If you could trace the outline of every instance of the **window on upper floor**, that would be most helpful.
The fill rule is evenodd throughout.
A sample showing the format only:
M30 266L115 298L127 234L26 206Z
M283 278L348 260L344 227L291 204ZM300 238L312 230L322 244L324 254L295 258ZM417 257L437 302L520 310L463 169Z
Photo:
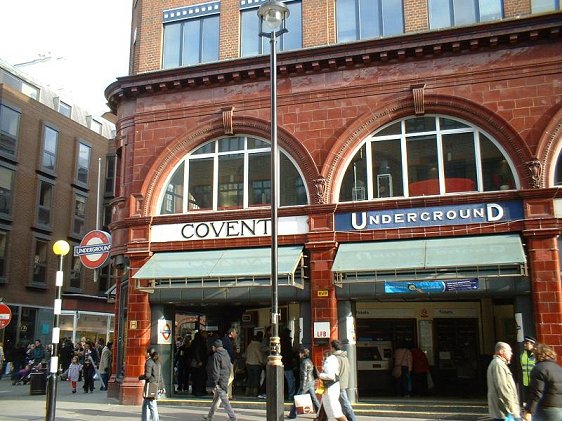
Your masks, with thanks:
M116 155L106 155L105 179L105 196L114 196L115 192L116 171L117 159Z
M407 197L431 195L441 195L459 192L480 192L515 189L517 185L512 165L496 141L482 131L466 122L444 116L424 116L407 118L386 126L367 138L349 162L340 185L339 201L356 201L395 197Z
M81 194L76 193L74 194L73 205L72 233L73 235L78 236L85 234L86 214L87 197Z
M39 178L38 197L37 220L38 225L45 227L51 227L52 221L53 197L54 187L51 181L45 179Z
M171 173L160 196L159 205L159 214L171 214L202 210L213 210L236 209L270 205L271 201L271 155L269 143L251 136L225 137L206 143L185 157ZM301 175L295 165L282 151L280 157L280 177L279 200L280 206L304 205L308 203L307 192Z
M87 185L89 180L89 168L91 156L91 147L83 142L79 142L77 161L76 179L79 184Z
M257 14L258 6L258 1L240 0L241 25L240 34L240 56L245 57L270 53L270 43L269 39L259 36L260 30L260 20ZM286 28L288 32L277 38L276 51L288 51L302 48L302 0L289 0L284 2L289 11L289 16L286 21Z
M13 158L16 154L19 133L20 119L20 113L19 111L4 104L0 104L0 153Z
M29 97L38 101L40 89L28 83L19 77L12 74L4 69L0 69L0 83L4 83L14 89L21 92Z
M430 29L437 29L458 26L467 25L475 23L503 19L503 0L428 0L429 18L429 23Z
M162 63L162 68L171 68L192 65L207 62L217 61L219 57L219 31L220 1L212 2L169 10L163 12L164 29Z
M0 228L0 283L5 283L7 276L7 264L8 260L7 258L8 248L9 232Z
M50 172L55 172L58 137L58 131L50 126L44 125L43 128L43 140L42 149L41 164L41 168Z
M342 42L396 35L404 33L404 19L403 4L402 0L336 0L336 12L337 38L338 42Z
M69 118L71 118L72 112L72 106L62 101L59 101L58 111L63 115Z
M80 289L81 287L82 274L81 267L82 269L82 264L79 256L72 256L71 260L71 264L69 282L69 287L75 289Z
M96 133L101 134L102 134L102 124L98 121L94 119L91 119L90 124L90 129Z
M13 188L15 169L13 168L2 165L0 165L0 216L9 217L12 213L12 208Z
M35 247L33 265L33 269L32 284L38 285L42 285L46 283L47 264L48 250L48 241L40 238L35 238Z
M539 13L560 10L560 0L531 0L531 7L532 13Z

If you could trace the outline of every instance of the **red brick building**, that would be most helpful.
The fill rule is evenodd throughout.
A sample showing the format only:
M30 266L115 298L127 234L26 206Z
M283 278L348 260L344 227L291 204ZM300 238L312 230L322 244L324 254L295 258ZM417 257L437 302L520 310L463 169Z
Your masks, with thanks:
M278 117L281 173L279 218L281 325L291 329L295 343L309 345L318 364L328 337L344 339L354 368L352 387L359 397L391 392L390 370L393 350L401 345L420 347L427 354L439 393L449 394L459 382L458 363L470 357L473 362L472 387L477 390L496 341L509 341L516 349L524 331L562 351L562 300L559 246L559 157L562 146L562 80L559 3L526 0L489 2L414 0L372 2L373 8L354 0L285 1L291 12L278 54ZM270 80L268 45L258 37L257 0L187 1L143 1L133 7L131 74L108 87L106 94L118 118L118 187L113 209L113 254L123 268L117 290L118 335L121 346L116 353L117 383L113 389L124 404L140 401L141 385L137 379L144 362L144 349L150 344L159 346L165 364L171 364L172 340L198 330L223 331L234 325L241 331L241 352L252 333L269 325L269 226L271 185L269 180Z

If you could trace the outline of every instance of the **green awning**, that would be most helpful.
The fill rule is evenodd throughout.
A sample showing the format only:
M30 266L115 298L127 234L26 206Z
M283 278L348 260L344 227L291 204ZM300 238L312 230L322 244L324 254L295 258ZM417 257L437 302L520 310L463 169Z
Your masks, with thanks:
M336 276L336 281L355 276L358 280L362 273L390 278L419 279L434 278L441 273L450 278L473 276L504 276L523 275L526 271L526 260L520 236L514 234L504 234L463 237L353 243L346 243L339 246L332 270Z
M263 286L270 285L271 271L271 247L265 248L249 248L155 253L136 273L133 278L137 280L153 280L145 289L152 289L156 287L195 287L248 286L248 282L255 286ZM280 285L288 285L299 286L298 281L302 281L302 276L296 271L302 266L303 246L278 247L278 277ZM141 282L136 284L141 290L145 284Z

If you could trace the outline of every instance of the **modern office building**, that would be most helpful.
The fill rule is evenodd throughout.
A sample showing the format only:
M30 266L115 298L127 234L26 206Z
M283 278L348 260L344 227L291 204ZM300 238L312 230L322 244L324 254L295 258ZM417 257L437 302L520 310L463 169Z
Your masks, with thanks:
M113 126L103 119L89 115L67 98L61 97L9 64L0 60L0 295L12 311L12 320L6 328L0 331L0 339L8 353L18 343L24 345L40 338L44 344L50 343L53 320L53 304L55 297L55 274L60 261L51 249L57 240L66 240L72 246L78 245L87 232L96 228L96 211L98 192L98 162L101 158L102 176L111 171L105 161L115 162L114 156L107 158ZM61 336L79 340L81 336L105 338L113 334L113 304L108 302L106 292L110 286L109 267L99 271L97 282L93 282L93 271L83 268L78 257L73 257L72 252L64 258L63 313L61 317Z
M279 298L282 327L290 328L295 342L311 346L314 360L319 365L329 337L344 339L353 364L353 390L361 397L392 393L391 358L397 346L417 346L426 353L439 394L457 393L460 361L473 361L472 388L478 391L496 340L511 342L516 350L525 332L562 351L562 295L560 277L560 154L562 147L562 16L558 0L286 0L290 12L277 55L279 167ZM149 344L160 348L170 392L173 339L201 329L223 333L229 326L239 327L241 352L251 335L271 322L270 251L271 182L270 175L270 66L268 41L259 36L258 8L265 0L167 1L140 0L133 4L130 73L109 86L105 93L117 118L117 187L112 212L113 257L118 264L116 381L111 388L123 403L140 403L142 384L138 380Z

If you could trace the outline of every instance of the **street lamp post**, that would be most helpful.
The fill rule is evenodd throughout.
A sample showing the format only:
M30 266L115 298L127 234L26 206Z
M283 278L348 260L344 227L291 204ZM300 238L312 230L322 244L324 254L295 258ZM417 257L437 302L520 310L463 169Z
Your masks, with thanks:
M56 273L56 297L54 301L54 314L52 336L52 352L50 362L50 374L48 380L47 402L46 421L55 421L57 387L58 379L58 357L60 337L60 317L62 310L62 303L61 294L63 283L63 258L69 252L70 248L69 244L63 240L58 240L53 246L53 251L55 255L59 256L59 267Z
M260 19L260 37L268 38L270 42L271 106L271 236L272 240L271 253L271 275L272 289L271 294L272 302L271 325L270 352L266 369L266 393L267 397L266 412L266 421L279 421L284 419L283 407L284 401L284 371L281 359L279 329L278 288L278 235L277 231L278 213L278 186L279 178L277 134L277 85L276 42L278 37L287 32L285 22L289 15L289 9L279 0L270 0L260 6L258 10L258 15Z

